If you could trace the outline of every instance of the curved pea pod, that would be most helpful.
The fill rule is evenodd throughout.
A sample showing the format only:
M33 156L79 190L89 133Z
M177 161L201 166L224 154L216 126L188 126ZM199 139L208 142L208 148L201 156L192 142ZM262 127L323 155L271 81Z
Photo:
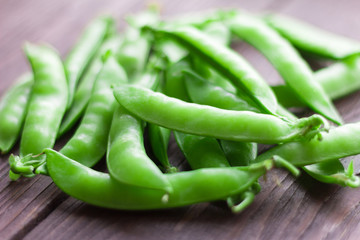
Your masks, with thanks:
M322 87L330 98L334 100L347 95L355 91L360 89L360 57L356 56L353 56L324 68L314 73L314 80L318 82ZM287 86L279 85L272 87L280 103L287 107L291 107L304 106L304 105Z
M321 141L313 139L309 141L286 143L275 147L262 154L256 158L255 162L261 161L266 159L270 156L277 155L287 160L296 166L303 166L316 163L324 162L349 156L359 154L360 152L360 141L349 141L349 139L357 139L360 133L360 123L353 123L351 124L346 124L337 128L333 128L327 133L323 133Z
M32 74L28 73L21 76L17 81L13 87L10 88L2 98L0 104L0 153L4 154L9 152L16 142L18 138L26 116L28 102L33 84L33 78Z
M330 120L340 125L343 122L340 116L328 95L317 81L314 81L314 77L311 69L296 50L289 42L264 22L257 18L245 13L239 13L237 16L230 19L227 22L231 30L235 35L249 43L257 49L273 64L275 68L280 74L289 88L296 94L299 99L316 112L321 114Z
M168 180L165 176L155 164L147 155L145 149L143 141L143 129L141 120L129 114L125 109L120 106L118 106L113 118L109 138L107 158L107 164L110 175L119 182L139 187L162 190L168 193L172 192L172 187Z
M144 24L155 25L159 22L159 15L157 10L153 8L149 8L148 10L141 13L137 15L127 17L127 21L129 22L130 26L127 30L125 34L125 38L124 43L118 53L117 58L119 62L125 69L129 77L130 83L134 79L138 77L140 73L144 71L149 55L151 46L150 41L146 34L142 33L140 29Z
M244 111L236 111L226 110L208 106L185 102L174 98L168 97L160 93L156 93L150 90L134 86L124 86L114 90L115 97L119 103L131 113L146 121L168 128L191 134L208 136L226 140L230 140L252 142L258 142L267 144L292 141L314 136L318 134L319 128L322 124L326 123L322 117L318 115L314 115L308 118L302 118L295 122L286 122L275 116Z
M75 46L69 54L66 59L64 63L65 68L67 72L67 77L69 89L69 93L68 108L70 107L73 101L75 91L79 80L86 68L98 49L99 49L102 43L107 36L115 31L115 23L113 19L109 16L101 16L92 21L86 28L77 42Z
M275 114L277 107L277 103L276 98L271 89L258 73L252 67L247 61L234 51L227 47L220 44L208 37L208 35L192 27L182 27L171 30L167 29L156 29L146 28L153 32L156 38L169 37L177 41L193 54L199 57L206 63L212 66L216 70L229 80L241 91L248 95L261 110L265 113Z
M264 16L264 20L272 27L292 43L296 47L303 51L327 58L334 59L343 59L352 55L360 53L360 43L356 41L326 31L309 24L293 18L270 13L269 15Z
M348 186L354 188L360 187L360 178L354 174L353 164L352 160L350 163L347 170L345 170L343 164L337 159L332 160L328 161L305 166L303 169L311 176L319 181L323 182L328 183L338 184L342 186Z
M80 82L75 92L73 102L71 106L67 111L63 119L59 130L58 137L62 136L65 133L71 129L77 121L81 118L84 113L89 102L94 83L100 71L103 66L103 61L102 56L108 51L115 53L118 51L123 41L121 37L117 35L106 39L96 54L85 73Z
M226 88L226 89L216 83L215 84L202 78L188 69L183 71L185 83L184 83L188 94L191 100L195 103L203 104L229 110L250 111L260 113L260 111L247 96L245 96L242 94L237 94L230 91ZM297 119L290 111L286 110L281 104L278 105L277 114L292 122Z
M168 156L167 152L171 134L171 130L166 128L164 128L154 124L148 123L148 133L152 150L156 158L158 159L165 170L165 172L176 172L177 168L172 166L169 162ZM161 84L156 90L161 92Z
M167 174L166 177L173 188L173 192L168 197L164 197L164 191L138 187L131 185L121 183L112 178L109 174L98 172L70 159L55 151L50 149L45 149L49 173L55 184L62 190L69 195L90 204L107 208L134 210L170 208L184 206L201 202L219 200L246 190L261 176L276 165L277 167L277 162L273 160L269 160L248 167L203 169L177 173Z
M16 174L17 165L26 166L29 160L27 155L36 155L42 153L43 149L53 147L60 124L62 118L65 112L68 98L68 88L64 68L60 58L54 49L46 46L37 46L26 43L25 48L26 54L30 62L33 71L34 79L34 83L28 107L28 112L25 121L20 144L20 157L10 165L11 170ZM38 156L36 166L41 165L44 161L44 156ZM30 171L33 166L28 166Z
M189 134L186 134L175 131L174 134L177 143L181 150L184 154L188 162L193 169L209 168L221 168L226 167L230 168L229 162L227 160L225 155L216 139L213 138L197 136ZM226 199L229 206L233 212L237 213L241 211L251 204L254 199L255 195L259 192L261 188L257 181L254 181L252 185L247 189L234 195L230 196ZM288 164L281 159L274 157L275 160L279 165L287 167L290 171L296 175L300 172L294 167ZM239 158L248 156L238 156ZM250 162L248 158L247 160L242 160L245 161Z
M86 110L81 122L74 135L60 151L64 155L75 160L84 165L90 167L94 166L106 153L108 136L114 112L118 104L112 94L112 87L115 86L126 83L127 79L126 73L113 56L109 56L98 75Z
M247 101L247 98L240 97L235 94L225 90L225 89L210 82L204 79L187 68L186 70L183 70L185 88L192 102L216 107L230 110L249 111L260 113L260 111L251 101Z

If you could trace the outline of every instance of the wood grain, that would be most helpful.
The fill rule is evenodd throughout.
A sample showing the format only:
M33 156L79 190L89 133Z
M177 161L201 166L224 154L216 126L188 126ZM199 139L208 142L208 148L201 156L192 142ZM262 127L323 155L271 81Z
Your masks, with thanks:
M137 212L108 210L87 205L62 193L47 177L39 176L33 179L23 179L18 182L10 182L7 177L8 168L7 161L8 155L0 156L0 239L142 239L358 239L360 231L360 210L359 203L360 191L316 182L304 173L300 178L296 179L281 170L272 171L262 183L263 189L249 208L237 215L231 214L223 203L206 203L170 210ZM120 24L120 29L124 26L123 15L143 9L146 3L140 0L126 1L88 1L84 0L72 1L19 0L15 1L0 0L0 97L19 75L29 69L21 49L23 41L38 42L47 42L55 46L64 57L88 21L99 14L106 12L116 17ZM158 1L162 6L164 16L170 17L176 14L221 7L232 8L244 8L254 12L263 11L276 11L297 17L334 32L360 40L360 20L358 13L360 2L354 0L350 1L324 0L319 1L301 0L261 0L245 1L225 0L219 1L189 0L187 1ZM277 83L282 81L278 74L265 58L247 44L236 44L236 49L247 58L269 83ZM356 93L335 102L346 122L355 122L360 120L360 93ZM171 161L182 169L189 168L182 155L173 142L169 149ZM69 136L63 138L57 147L61 146ZM359 162L359 157L354 156L354 160ZM312 65L317 68L322 65Z

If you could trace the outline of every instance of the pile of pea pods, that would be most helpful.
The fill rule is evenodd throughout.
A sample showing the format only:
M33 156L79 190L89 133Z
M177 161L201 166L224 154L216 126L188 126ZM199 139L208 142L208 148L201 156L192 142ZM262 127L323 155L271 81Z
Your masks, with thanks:
M31 177L41 174L49 176L58 187L69 195L90 204L108 208L134 210L178 207L203 202L225 200L232 212L239 212L250 205L261 188L259 178L275 167L282 167L297 177L303 170L319 181L356 188L360 186L360 179L354 172L352 161L346 169L339 159L360 153L360 141L354 141L360 134L360 123L345 124L331 101L360 89L360 43L322 30L303 22L276 14L256 15L240 10L219 10L162 21L155 7L127 18L128 25L122 33L117 32L115 21L111 16L101 16L90 22L66 58L62 60L56 50L48 45L25 44L24 50L32 71L23 75L2 97L0 105L0 149L2 154L8 154L19 139L19 155L9 155L9 178L14 181L21 177ZM229 44L240 40L246 41L264 55L279 73L284 81L282 85L272 86ZM192 170L180 171L169 162L167 150L171 133ZM314 72L298 52L305 52L316 57L333 61L331 65ZM308 117L299 118L290 111L294 107L307 107L316 113ZM66 133L71 136L59 152L53 149L55 142ZM149 141L155 159L150 159L144 145L144 130ZM107 169L104 173L91 168L105 157ZM270 144L276 146L258 156L258 144Z

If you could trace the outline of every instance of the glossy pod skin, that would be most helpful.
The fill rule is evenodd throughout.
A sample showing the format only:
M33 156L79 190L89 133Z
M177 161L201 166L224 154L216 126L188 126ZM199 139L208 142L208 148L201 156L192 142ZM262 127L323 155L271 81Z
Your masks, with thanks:
M277 117L266 114L260 114L247 111L235 111L227 110L185 102L174 98L168 97L160 93L156 93L150 90L134 86L124 86L114 90L115 97L120 104L130 112L144 120L167 128L197 135L202 135L222 139L239 141L256 142L268 144L298 140L309 134L313 137L319 126L324 123L324 119L318 115L314 115L308 118L303 118L296 122L290 123L284 121Z
M167 152L171 134L171 130L166 128L164 128L154 124L149 123L147 124L148 130L148 134L150 142L151 147L154 155L159 161L163 167L166 173L167 172L175 172L177 171L176 167L171 166L169 162L168 156ZM157 90L161 92L161 86L160 84Z
M345 186L356 187L360 187L360 179L354 174L352 164L350 164L348 170L345 171L344 168L338 159L353 155L360 154L358 141L348 141L348 139L355 139L359 136L360 128L359 122L354 124L348 124L332 129L328 133L324 133L322 141L309 141L283 144L273 148L262 154L257 159L256 157L255 162L260 162L270 156L275 155L285 158L291 163L297 166L305 166L304 170L317 179L324 182L335 183Z
M275 114L277 107L277 103L276 98L271 89L258 73L254 70L250 64L238 54L234 51L227 47L219 44L200 31L192 27L180 27L172 30L164 29L151 30L157 38L165 37L169 37L175 40L185 47L190 52L194 54L211 66L229 80L241 91L248 95L263 112L266 113Z
M119 63L123 66L127 73L130 83L134 79L138 78L145 69L151 46L149 38L140 30L145 24L151 25L152 26L157 24L159 20L158 12L156 8L151 8L150 8L143 12L137 15L127 17L127 20L130 26L127 30L124 37L124 43L121 47L117 55L117 59Z
M130 185L146 188L163 190L161 191L168 193L172 192L172 187L168 180L165 176L155 164L147 155L144 147L143 138L143 125L142 121L131 115L122 107L118 106L115 112L112 123L109 137L107 159L107 167L112 178L119 182Z
M238 37L246 41L260 51L274 66L276 70L280 73L286 84L297 96L302 101L313 110L321 114L330 120L338 124L343 122L331 100L319 83L315 80L311 68L302 58L298 52L293 48L289 42L274 30L261 20L246 13L239 13L227 21L227 23L233 33Z
M226 90L222 87L205 80L190 70L187 69L183 71L185 88L192 102L230 110L249 111L260 113L260 110L245 96L233 93ZM293 114L280 105L278 105L277 114L285 118L290 121L293 121L297 119Z
M303 51L327 58L334 59L343 59L352 55L360 53L360 43L356 41L331 33L299 20L289 17L273 14L264 16L265 21L287 39L296 47Z
M75 92L73 102L71 106L67 111L62 122L59 130L58 137L62 136L65 133L71 129L84 113L89 102L94 83L96 79L98 74L103 66L103 61L102 57L107 51L111 51L112 53L116 53L120 47L122 43L122 39L118 36L114 36L105 40L92 61L89 66L81 80Z
M174 131L174 135L177 143L181 150L185 156L192 169L211 168L216 168L231 167L219 144L216 139L212 138L192 135ZM258 189L252 186L242 192L239 193L234 196L230 196L226 199L229 205L233 212L237 213L241 211L245 208L252 203L255 195L260 189L260 185L255 180L252 184L258 186ZM244 159L243 162L250 162L250 159ZM238 158L245 157L247 156L238 156Z
M60 124L62 118L65 112L68 98L68 88L64 68L60 58L56 52L51 48L47 46L38 46L26 44L25 51L33 70L34 78L34 83L28 107L28 112L25 121L20 144L20 158L14 158L18 161L12 161L13 156L10 157L10 174L17 172L17 168L25 165L30 159L25 156L34 155L42 153L43 149L53 147ZM26 174L32 172L33 167L29 166ZM39 163L43 162L43 157L39 157Z
M67 72L67 76L69 89L69 96L68 107L70 107L73 101L75 91L79 80L92 58L100 47L102 43L107 36L115 31L115 25L114 21L111 17L107 16L102 16L93 20L84 31L80 38L77 42L75 46L72 50L68 55L64 63L65 68Z
M314 76L314 80L320 83L320 84L330 98L334 100L347 95L360 89L360 57L355 56L333 64L329 66L315 72ZM303 103L299 100L296 97L291 90L287 87L283 85L280 85L272 87L277 96L279 101L287 107L303 106Z
M75 160L84 165L90 167L94 166L105 154L107 147L108 134L109 132L114 112L118 104L112 94L112 86L118 86L127 82L127 77L125 72L122 67L118 64L113 56L109 56L97 77L89 103L81 122L74 135L60 151L61 153L70 158Z
M201 169L189 172L185 172L166 174L166 177L172 186L174 191L166 198L163 191L159 190L143 188L121 183L110 177L110 175L96 171L74 161L51 149L46 149L45 152L47 159L49 173L55 184L62 190L69 195L90 204L102 207L117 209L136 210L167 208L179 207L201 202L223 199L248 189L256 180L274 166L275 161L269 160L247 167L206 169Z
M297 166L302 166L319 162L330 161L328 160L338 159L352 155L358 154L360 151L360 145L359 141L347 141L350 139L357 139L360 133L360 123L355 123L353 124L348 124L332 129L327 133L323 133L321 142L314 139L307 141L287 143L273 148L262 154L254 161L259 162L273 155L277 155L287 160Z
M317 180L326 183L337 184L345 187L346 186L354 188L360 187L360 179L354 172L353 162L351 161L347 169L345 170L343 164L337 159L333 159L335 160L331 160L324 162L322 162L315 164L304 166L303 169L311 176Z
M2 98L0 104L0 153L5 154L9 152L16 142L18 138L26 116L28 102L33 84L33 78L32 74L28 73L23 75L16 81L15 85L8 90L6 94Z

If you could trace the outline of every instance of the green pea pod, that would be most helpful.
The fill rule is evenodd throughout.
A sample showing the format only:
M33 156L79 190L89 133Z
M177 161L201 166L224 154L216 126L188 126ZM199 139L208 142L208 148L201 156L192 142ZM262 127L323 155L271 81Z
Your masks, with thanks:
M201 58L205 63L209 64L226 78L230 80L238 89L248 95L263 112L266 113L275 114L277 107L277 103L276 98L271 89L258 73L251 66L247 61L234 51L227 47L219 44L197 29L190 27L181 27L172 30L166 29L151 29L156 38L169 37L177 41L192 53Z
M212 138L198 136L187 134L182 133L175 131L174 135L178 145L184 154L190 165L192 169L209 168L220 168L225 167L230 168L229 162L227 160L219 144L216 139ZM227 200L228 204L232 211L237 213L241 211L251 204L253 200L255 195L259 192L261 188L257 181L254 181L252 185L247 189L234 195L228 197ZM298 175L298 170L292 166L288 164L282 164L285 166L292 172ZM278 164L287 163L277 158Z
M219 144L215 138L206 137L187 134L176 131L174 131L175 140L186 158L192 169L208 168L212 168L231 167L225 156Z
M84 165L90 167L94 166L105 154L107 147L107 142L114 111L118 104L112 94L112 86L117 86L127 82L127 77L125 72L113 56L109 56L97 77L91 96L89 103L81 122L74 135L60 151L61 153L70 158L75 160Z
M360 57L354 56L346 59L340 62L335 63L329 66L315 72L314 77L315 81L319 82L322 87L330 98L334 100L347 95L355 91L360 89ZM295 94L287 87L283 85L280 85L272 87L280 103L287 107L292 107L303 106L302 102L296 98Z
M70 159L55 151L50 149L45 149L49 173L55 184L63 191L71 196L90 204L102 207L118 209L136 210L149 209L170 208L184 206L201 202L224 199L231 195L234 195L247 189L261 176L277 164L275 160L269 160L248 167L203 169L177 173L167 174L166 177L170 183L174 190L168 197L164 197L164 191L138 187L121 183L112 178L109 174L98 172Z
M33 84L33 78L32 74L28 73L21 76L12 88L8 90L6 94L2 98L0 104L0 153L3 154L8 153L14 145L19 136L22 127L26 116L28 102Z
M178 171L176 167L172 166L169 162L168 156L167 153L168 146L171 134L171 130L166 128L161 127L157 125L149 123L148 126L149 135L150 143L152 150L155 156L160 162L164 168L165 172L169 173Z
M248 97L241 95L232 93L219 86L207 81L188 69L183 71L184 79L184 83L188 94L192 102L216 107L229 110L250 111L260 113L260 110L256 108L252 101L248 101ZM293 121L297 119L293 114L285 109L280 105L277 110L277 114L284 117L289 120Z
M85 111L90 99L91 93L97 76L103 65L103 61L102 56L108 51L116 53L120 47L122 43L122 39L117 35L110 38L106 39L95 56L89 67L82 78L77 89L75 93L73 102L71 106L65 115L59 130L58 137L62 136L65 133L71 129L74 125L81 117Z
M289 42L264 22L257 18L245 13L240 13L235 17L231 18L227 23L233 33L253 46L261 52L274 66L283 78L286 84L298 97L302 101L313 110L321 114L330 120L340 125L341 125L343 121L329 97L319 83L313 80L313 74L309 65L305 62L297 51L293 48Z
M97 51L106 37L110 34L115 31L115 24L113 18L106 16L101 16L92 21L84 31L76 45L69 54L66 59L64 64L67 72L67 76L69 89L69 93L68 108L70 107L73 101L75 91L79 80L88 65L90 61Z
M213 107L190 103L166 96L160 93L156 93L150 90L134 86L124 86L114 90L115 97L120 104L130 112L136 116L148 122L153 123L168 128L196 135L202 135L221 139L238 141L255 142L270 144L282 142L294 141L306 138L312 138L322 130L318 128L327 122L319 115L314 115L308 118L303 118L291 123L285 121L275 116L244 111L234 111L221 109Z
M157 24L159 20L159 16L157 10L153 8L149 8L148 10L141 13L137 15L126 17L130 25L125 34L125 38L124 43L118 53L117 58L119 62L125 69L131 83L133 79L135 79L144 71L148 58L150 51L151 46L150 42L148 38L144 33L140 31L140 28L146 24L148 24L152 26Z
M172 187L167 178L147 155L145 151L143 140L143 126L142 121L131 115L123 108L119 106L114 115L110 132L107 157L107 164L110 175L119 182L144 188L157 189L170 193L172 192Z
M310 165L303 167L304 170L311 176L319 181L323 182L328 183L338 184L342 186L347 186L355 188L360 186L360 178L354 174L353 164L352 160L350 163L347 170L345 170L343 164L337 159Z
M177 168L172 166L169 162L167 151L169 142L170 141L171 131L170 129L164 128L154 124L149 123L148 126L148 133L152 150L155 156L160 162L164 168L165 172L176 172ZM157 90L161 92L161 86L160 84Z
M187 69L183 71L185 87L190 98L192 102L216 107L229 110L250 111L260 113L260 110L250 101L246 101L247 99L239 96L233 93L227 91L223 88L212 83L204 79L190 70Z
M184 74L185 86L188 94L192 101L196 103L207 105L229 110L250 111L260 113L260 111L246 96L239 94L232 93L220 86L207 81L187 68L183 73ZM277 111L277 115L282 116L289 121L293 121L297 119L291 112L287 110L281 105L279 105Z
M26 44L24 49L29 60L34 74L34 83L28 107L28 111L25 122L20 144L20 157L10 165L11 171L17 174L15 165L26 166L29 160L26 156L39 154L43 152L43 149L53 147L60 124L65 111L68 98L68 88L64 68L60 58L54 49L47 46L38 46ZM44 157L41 156L37 158L40 165L44 162ZM28 166L31 171L32 167Z
M287 39L296 47L303 51L327 58L334 59L343 59L352 55L360 53L360 43L356 41L331 33L296 19L275 14L270 14L265 16L264 17L265 21Z
M360 123L355 123L351 124L348 124L332 129L327 133L323 133L321 141L314 141L314 139L309 141L288 143L277 146L260 155L255 160L256 163L262 161L270 156L276 155L287 159L288 161L296 166L304 166L312 164L319 163L319 165L315 165L307 168L306 171L313 176L318 176L322 175L323 179L328 179L330 175L334 175L331 177L336 179L338 184L342 181L343 185L355 187L359 186L359 179L353 174L352 165L346 173L340 166L337 159L343 158L348 156L355 155L360 153L359 149L360 149L359 141L356 141L360 133ZM341 173L334 177L335 172ZM349 139L353 139L353 141L349 141Z

